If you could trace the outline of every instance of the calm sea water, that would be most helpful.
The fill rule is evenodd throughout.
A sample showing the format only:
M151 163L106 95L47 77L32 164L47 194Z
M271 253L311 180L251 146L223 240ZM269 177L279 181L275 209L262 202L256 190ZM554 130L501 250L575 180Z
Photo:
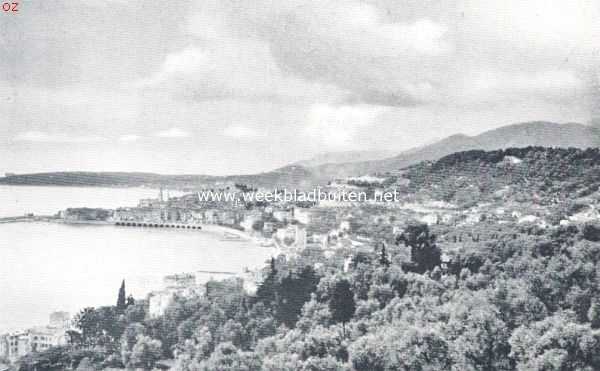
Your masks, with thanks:
M201 270L240 271L245 267L260 266L271 254L271 250L245 242L223 241L217 235L193 230L148 229L85 225L69 225L41 223L14 223L0 224L0 333L47 323L49 312L65 309L73 314L83 307L114 304L122 278L126 280L127 292L141 299L150 291L160 289L163 275ZM112 207L124 205L135 205L139 198L155 197L157 190L135 189L49 187L16 187L0 186L0 216L21 215L29 211L38 214L53 214L62 209L73 206Z

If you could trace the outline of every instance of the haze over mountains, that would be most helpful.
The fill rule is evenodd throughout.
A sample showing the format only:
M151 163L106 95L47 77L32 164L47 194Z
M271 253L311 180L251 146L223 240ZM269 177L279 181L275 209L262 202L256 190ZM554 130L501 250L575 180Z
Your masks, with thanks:
M551 147L567 147L584 148L600 146L600 129L589 126L575 123L561 124L546 122L529 122L506 126L486 132L476 136L470 136L459 134L448 137L432 144L401 153L393 157L380 160L338 164L326 164L318 166L312 169L316 174L327 174L332 177L342 177L361 174L394 171L427 160L435 160L453 153L476 149L491 150L532 146Z
M385 151L354 151L322 154L281 168L259 174L222 176L192 175L163 175L147 173L127 173L77 172L47 173L14 175L0 179L0 184L31 185L126 186L152 186L163 185L173 187L191 187L205 183L232 182L250 184L263 187L308 186L325 182L332 179L367 174L392 172L426 160L433 161L453 153L477 149L489 151L499 149L534 146L547 147L573 147L577 148L600 147L600 129L576 123L560 124L545 122L529 122L506 126L474 136L460 134L451 136L434 143L404 152L394 156Z
M394 156L396 153L392 151L345 151L341 152L328 152L319 154L309 159L302 160L293 164L305 167L314 167L327 164L331 164L348 163L369 161L380 160Z

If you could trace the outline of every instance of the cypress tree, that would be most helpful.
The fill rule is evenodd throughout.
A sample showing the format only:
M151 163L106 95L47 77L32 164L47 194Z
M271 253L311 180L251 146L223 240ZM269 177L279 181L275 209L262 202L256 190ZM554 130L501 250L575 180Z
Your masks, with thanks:
M118 311L122 311L121 312L125 310L127 306L126 299L125 282L123 279L119 292L116 306Z
M388 269L391 264L387 254L386 249L385 243L382 243L381 245L382 247L380 251L379 264L384 267Z
M342 324L343 335L345 338L345 324L353 317L356 307L356 305L352 291L350 281L343 279L336 282L333 288L329 305L330 310L334 321Z

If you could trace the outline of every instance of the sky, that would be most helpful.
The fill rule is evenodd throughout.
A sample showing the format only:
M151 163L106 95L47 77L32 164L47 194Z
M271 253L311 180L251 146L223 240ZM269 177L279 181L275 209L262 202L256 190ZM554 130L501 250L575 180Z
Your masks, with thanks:
M154 1L144 0L21 1L18 13L0 13L0 172L19 173L70 170L107 171L145 171L161 173L236 174L266 171L324 152L356 150L387 150L399 152L458 133L473 135L505 125L536 120L559 122L600 123L600 1L506 0L498 1L452 0L379 0L365 1L251 0Z

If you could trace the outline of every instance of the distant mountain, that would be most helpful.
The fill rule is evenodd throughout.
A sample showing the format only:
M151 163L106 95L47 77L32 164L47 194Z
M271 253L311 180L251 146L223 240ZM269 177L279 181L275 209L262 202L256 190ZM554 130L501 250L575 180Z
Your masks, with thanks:
M150 173L106 172L64 172L12 175L0 179L0 184L27 185L100 186L114 186L119 187L140 186L189 188L207 185L230 183L242 183L266 188L283 187L296 187L303 188L326 182L334 178L378 173L393 172L424 161L433 161L454 153L472 150L492 150L533 146L546 147L573 147L577 148L600 147L600 129L580 124L559 124L547 122L530 122L511 125L488 131L476 136L469 136L461 134L451 136L440 141L404 152L396 156L384 158L386 151L358 151L322 154L310 159L267 172L249 175L214 176L202 175L163 175Z
M239 183L260 187L272 188L277 187L310 187L318 181L308 169L297 165L290 165L268 172L249 175L216 176L200 175L165 175L150 173L128 172L56 172L25 174L14 174L4 177L0 177L0 184L19 185L62 186L122 187L158 187L162 186L181 189L208 186L208 187Z
M476 136L469 136L461 134L451 136L435 143L411 150L390 158L380 160L335 164L325 164L311 168L312 172L319 177L343 177L371 173L381 173L395 171L426 160L432 161L453 153L477 149L486 151L516 147L538 146L545 147L573 147L577 148L600 147L600 129L576 123L560 124L545 122L529 122L506 126L486 132Z
M163 175L151 173L131 172L86 172L78 171L76 172L53 172L26 174L12 174L0 179L0 184L21 185L60 186L85 186L110 187L160 186L160 185L183 186L190 184L212 181L215 177L200 175Z
M328 152L319 154L309 159L296 162L295 165L306 167L314 167L326 164L348 163L369 161L385 159L393 156L396 152L388 151L344 151L342 152Z

